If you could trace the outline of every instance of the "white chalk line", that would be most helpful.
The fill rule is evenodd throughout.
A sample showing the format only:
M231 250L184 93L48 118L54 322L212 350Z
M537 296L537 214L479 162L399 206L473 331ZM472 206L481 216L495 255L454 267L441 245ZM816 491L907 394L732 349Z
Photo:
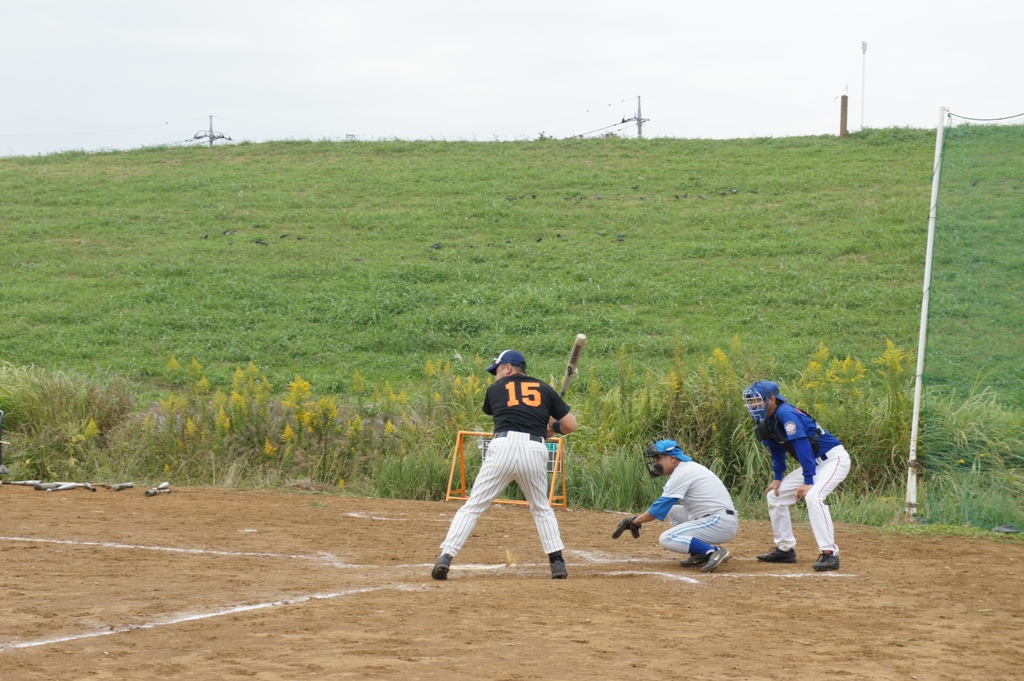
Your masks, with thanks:
M799 573L752 573L748 574L742 573L714 573L714 577L745 578L759 578L763 577L778 578L814 578L818 579L827 578L854 578L860 575L847 573L839 573L831 571L825 572Z
M327 563L336 567L357 568L361 566L339 562L336 556L324 554L314 556L295 554L281 554L265 552L238 552L219 550L172 547L128 544L116 542L106 542L6 536L0 536L0 540L34 543L43 543L78 546L93 546L105 548L110 548L153 551L197 555L207 555L308 560Z
M158 627L234 614L287 605L295 605L317 600L324 600L388 589L414 590L413 586L400 584L380 587L368 587L329 593L319 593L267 602L232 607L224 609L199 613L180 614L141 624L120 626L103 630L52 638L27 641L0 643L0 651L22 649L104 636L132 631L153 629Z
M320 562L333 567L350 569L387 568L380 565L361 565L342 562L330 554L312 555L271 553L267 552L238 552L219 550L126 544L122 543L25 537L0 536L0 540L34 543L44 543L77 546L93 546L107 548L154 551L192 555L208 555L305 560ZM599 552L573 550L568 552L590 563L604 564L665 563L665 559L641 558L610 558ZM746 574L726 573L717 575L740 578L756 577L798 578L803 577L857 577L853 574L828 572L824 573L766 573ZM457 564L452 566L452 570L475 571L494 571L514 567L536 567L541 564L528 563L498 564ZM608 574L638 574L669 575L663 572L638 570ZM393 567L400 569L431 567L432 563L420 564L401 564Z
M604 574L613 576L630 575L646 575L664 577L669 579L686 582L692 584L702 584L699 580L683 575L673 573L657 571L622 570L609 572Z

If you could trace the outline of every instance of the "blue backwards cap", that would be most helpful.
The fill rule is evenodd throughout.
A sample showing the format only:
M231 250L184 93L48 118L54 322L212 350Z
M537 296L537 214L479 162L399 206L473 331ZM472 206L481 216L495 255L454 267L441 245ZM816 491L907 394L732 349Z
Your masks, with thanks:
M692 458L683 453L679 445L676 441L668 439L660 440L655 443L655 447L660 454L674 457L682 461L687 462L692 461Z

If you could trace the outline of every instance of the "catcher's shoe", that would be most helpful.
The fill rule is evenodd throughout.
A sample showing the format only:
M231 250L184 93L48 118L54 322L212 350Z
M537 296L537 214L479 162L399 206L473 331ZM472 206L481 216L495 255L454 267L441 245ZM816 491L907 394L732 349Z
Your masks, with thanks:
M838 556L834 554L828 554L822 553L816 562L812 564L812 568L816 571L823 571L838 570L840 566L840 562Z
M450 567L452 559L452 556L442 553L437 558L431 572L432 578L436 580L446 580Z
M785 563L796 563L796 556L795 549L791 549L783 551L777 547L773 547L769 552L757 556L757 560L762 562Z
M561 558L557 558L550 563L552 579L567 579L568 574L564 560Z
M708 553L703 554L690 554L688 558L680 561L680 566L685 567L694 567L706 564L712 554Z
M727 562L732 556L726 548L718 548L710 554L708 554L708 560L701 570L704 573L710 573L715 571L717 567Z

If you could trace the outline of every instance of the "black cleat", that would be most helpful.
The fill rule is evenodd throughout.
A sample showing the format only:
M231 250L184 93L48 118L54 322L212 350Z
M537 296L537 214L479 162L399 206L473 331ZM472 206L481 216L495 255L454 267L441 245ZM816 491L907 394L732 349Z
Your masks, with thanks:
M782 550L777 547L773 547L768 553L762 554L757 556L757 560L762 562L783 563L796 563L796 556L795 549Z
M822 553L817 561L811 565L815 571L823 571L838 570L840 566L840 562L838 556L834 554L828 554Z
M446 580L450 567L452 559L452 556L442 553L437 558L431 572L431 577L436 580Z
M708 561L711 554L690 554L688 558L680 561L680 567L695 567L705 565Z
M557 558L550 563L552 579L567 579L568 574L564 560L560 558Z
M713 573L718 566L727 562L731 557L731 555L727 549L719 548L708 555L708 559L701 571L704 573Z

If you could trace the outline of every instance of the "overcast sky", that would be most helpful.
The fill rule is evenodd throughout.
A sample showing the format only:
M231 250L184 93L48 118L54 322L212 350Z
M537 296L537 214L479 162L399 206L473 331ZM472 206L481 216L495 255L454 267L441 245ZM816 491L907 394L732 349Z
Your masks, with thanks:
M641 97L644 137L719 138L837 134L841 94L849 94L849 128L901 126L935 128L942 105L963 116L992 118L1022 113L1020 7L1009 0L862 0L858 2L737 0L733 2L562 0L502 2L450 0L0 0L0 155L27 155L74 149L99 150L183 143L209 127L236 140L303 139L424 139L515 140L615 132L635 137L637 125L620 121L634 117Z

